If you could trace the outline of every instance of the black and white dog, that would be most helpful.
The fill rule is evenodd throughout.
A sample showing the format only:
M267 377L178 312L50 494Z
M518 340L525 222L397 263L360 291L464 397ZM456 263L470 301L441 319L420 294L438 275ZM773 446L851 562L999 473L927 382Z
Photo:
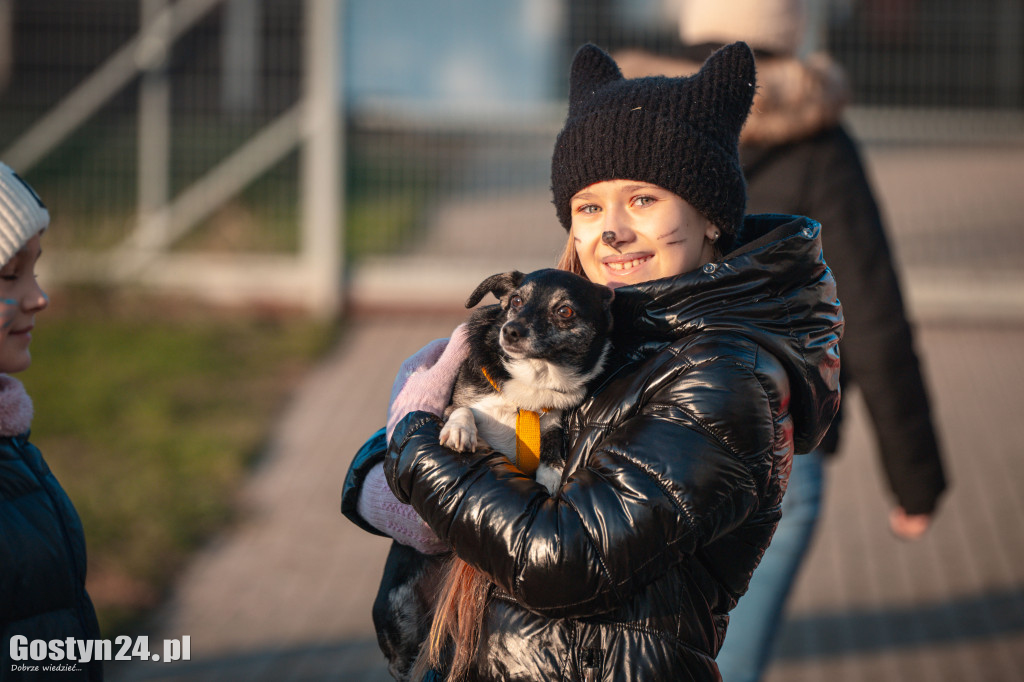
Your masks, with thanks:
M561 270L547 269L525 274L515 271L488 276L471 294L465 306L473 309L489 292L500 302L476 310L467 322L469 354L460 369L440 437L441 443L455 450L470 451L483 446L500 452L524 469L522 462L516 462L516 426L520 410L533 412L540 424L540 452L535 477L553 494L560 485L564 463L561 432L562 412L583 402L589 382L600 374L610 348L612 290ZM442 566L449 555L429 556L393 541L373 611L379 644L389 662L389 671L396 680L406 680L430 628L431 614Z
M466 307L475 307L488 292L499 298L499 304L478 309L468 321L469 356L460 369L440 439L442 444L459 451L471 451L481 444L507 455L515 464L516 446L516 424L520 409L539 414L542 444L536 478L553 493L560 483L562 463L560 428L562 411L582 402L587 384L601 371L609 346L611 290L564 271L549 269L525 275L516 271L494 275L483 281L469 297Z

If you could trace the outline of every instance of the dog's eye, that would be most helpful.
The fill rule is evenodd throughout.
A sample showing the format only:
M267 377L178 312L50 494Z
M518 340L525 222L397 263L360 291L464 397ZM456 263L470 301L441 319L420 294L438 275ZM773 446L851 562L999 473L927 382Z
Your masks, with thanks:
M574 317L575 313L574 309L567 305L563 305L556 310L556 314L560 317L564 319L569 319Z
M523 304L523 300L521 296L517 295L513 295L510 300L510 305L514 308L520 308Z

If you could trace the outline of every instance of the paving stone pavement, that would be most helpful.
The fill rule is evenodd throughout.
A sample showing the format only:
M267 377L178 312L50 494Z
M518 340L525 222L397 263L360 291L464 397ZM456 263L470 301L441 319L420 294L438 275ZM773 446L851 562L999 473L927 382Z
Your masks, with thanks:
M370 612L389 542L364 532L340 516L340 488L351 457L362 442L383 423L390 386L399 363L427 341L448 334L462 317L444 316L356 321L349 326L337 348L312 372L275 429L267 456L243 492L244 520L205 549L182 576L174 596L157 616L149 634L156 650L159 640L191 636L191 664L147 663L108 666L111 680L389 680L373 634Z
M788 622L782 632L779 655L767 682L834 680L927 680L1016 682L1024 679L1024 513L1019 487L1024 480L1024 425L1017 414L1024 400L1023 326L972 326L932 324L919 328L918 346L925 362L952 487L931 530L919 543L897 541L886 530L888 500L859 395L844 396L853 416L841 451L829 468L826 511L809 560L799 578Z
M890 506L863 405L855 392L843 397L849 410L843 449L829 466L825 512L812 552L800 576L768 682L933 682L1024 682L1024 448L1024 420L1017 415L1024 400L1024 318L965 319L956 315L929 315L919 319L917 340L929 383L953 486L933 529L918 543L901 543L888 533L885 519ZM436 288L406 295L413 304L351 318L340 343L309 376L274 429L266 457L245 488L243 520L204 549L181 577L173 597L157 614L148 632L155 649L161 639L191 636L191 662L111 663L107 670L112 681L320 681L384 682L389 679L374 639L369 613L389 542L348 524L339 513L340 486L351 457L363 439L382 423L391 379L400 361L432 338L446 335L461 318L456 303L467 291L465 278L496 271L479 262L474 270L448 262L449 269L464 271ZM887 183L886 208L900 222L892 228L899 249L919 226L926 208L945 216L952 205L969 206L970 188L950 189L955 168L990 168L963 155L939 174L936 160L918 149L915 156L873 156L876 174ZM1005 232L1006 205L1019 206L1023 196L998 172L981 190L1000 203L987 214ZM948 203L921 201L913 169L926 167L931 195L948 197ZM960 275L966 282L980 262L972 250ZM935 261L926 250L906 252L913 265ZM1010 264L1006 267L1017 278L1024 273ZM999 169L1011 162L1002 154Z
M954 487L932 531L920 543L900 543L886 531L887 500L859 396L846 396L851 413L844 448L830 467L826 510L814 549L800 579L769 682L832 680L1013 682L1024 679L1024 509L1019 489L1024 479L1024 422L1017 413L1024 400L1024 326L965 326L928 323L919 329L919 344L930 381ZM270 454L245 490L246 520L197 556L150 634L153 641L190 635L193 660L186 664L146 663L108 667L114 682L142 680L335 680L376 682L389 679L374 640L369 613L388 542L360 531L338 514L340 484L355 448L381 421L391 374L397 363L425 341L446 334L459 319L453 317L356 319L342 343L301 388L275 434Z

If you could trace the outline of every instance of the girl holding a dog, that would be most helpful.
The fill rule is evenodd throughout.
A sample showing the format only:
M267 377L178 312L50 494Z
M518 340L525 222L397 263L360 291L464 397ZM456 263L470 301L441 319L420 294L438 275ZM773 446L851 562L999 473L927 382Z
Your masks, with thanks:
M404 386L390 408L388 452L361 451L347 483L350 516L424 549L447 546L493 582L467 639L457 629L444 645L425 652L436 676L451 680L719 680L715 659L730 617L774 531L793 456L816 447L838 407L839 341L843 322L832 276L822 259L818 224L796 216L744 216L746 196L736 145L755 90L754 59L747 45L738 42L713 54L694 77L623 79L615 62L596 46L581 47L572 64L568 118L553 150L552 183L557 214L569 237L561 266L614 289L613 353L582 404L564 417L567 462L560 487L553 495L499 455L461 456L439 445L440 418L465 347L458 333L439 356L437 345L414 357L412 365L426 365ZM378 499L383 477L406 511Z

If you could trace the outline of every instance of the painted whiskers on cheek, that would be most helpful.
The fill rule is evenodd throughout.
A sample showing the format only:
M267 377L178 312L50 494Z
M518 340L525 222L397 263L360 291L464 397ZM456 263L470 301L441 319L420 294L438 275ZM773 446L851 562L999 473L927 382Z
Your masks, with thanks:
M4 306L0 310L0 329L5 331L10 328L13 323L18 311L18 302L12 299L5 298L0 300L0 305Z
M656 236L656 241L662 241L670 238L675 236L679 234L681 230L681 226L676 226L675 228L664 234ZM680 239L677 239L667 242L666 245L673 245L677 244L682 243L687 240L684 238Z

